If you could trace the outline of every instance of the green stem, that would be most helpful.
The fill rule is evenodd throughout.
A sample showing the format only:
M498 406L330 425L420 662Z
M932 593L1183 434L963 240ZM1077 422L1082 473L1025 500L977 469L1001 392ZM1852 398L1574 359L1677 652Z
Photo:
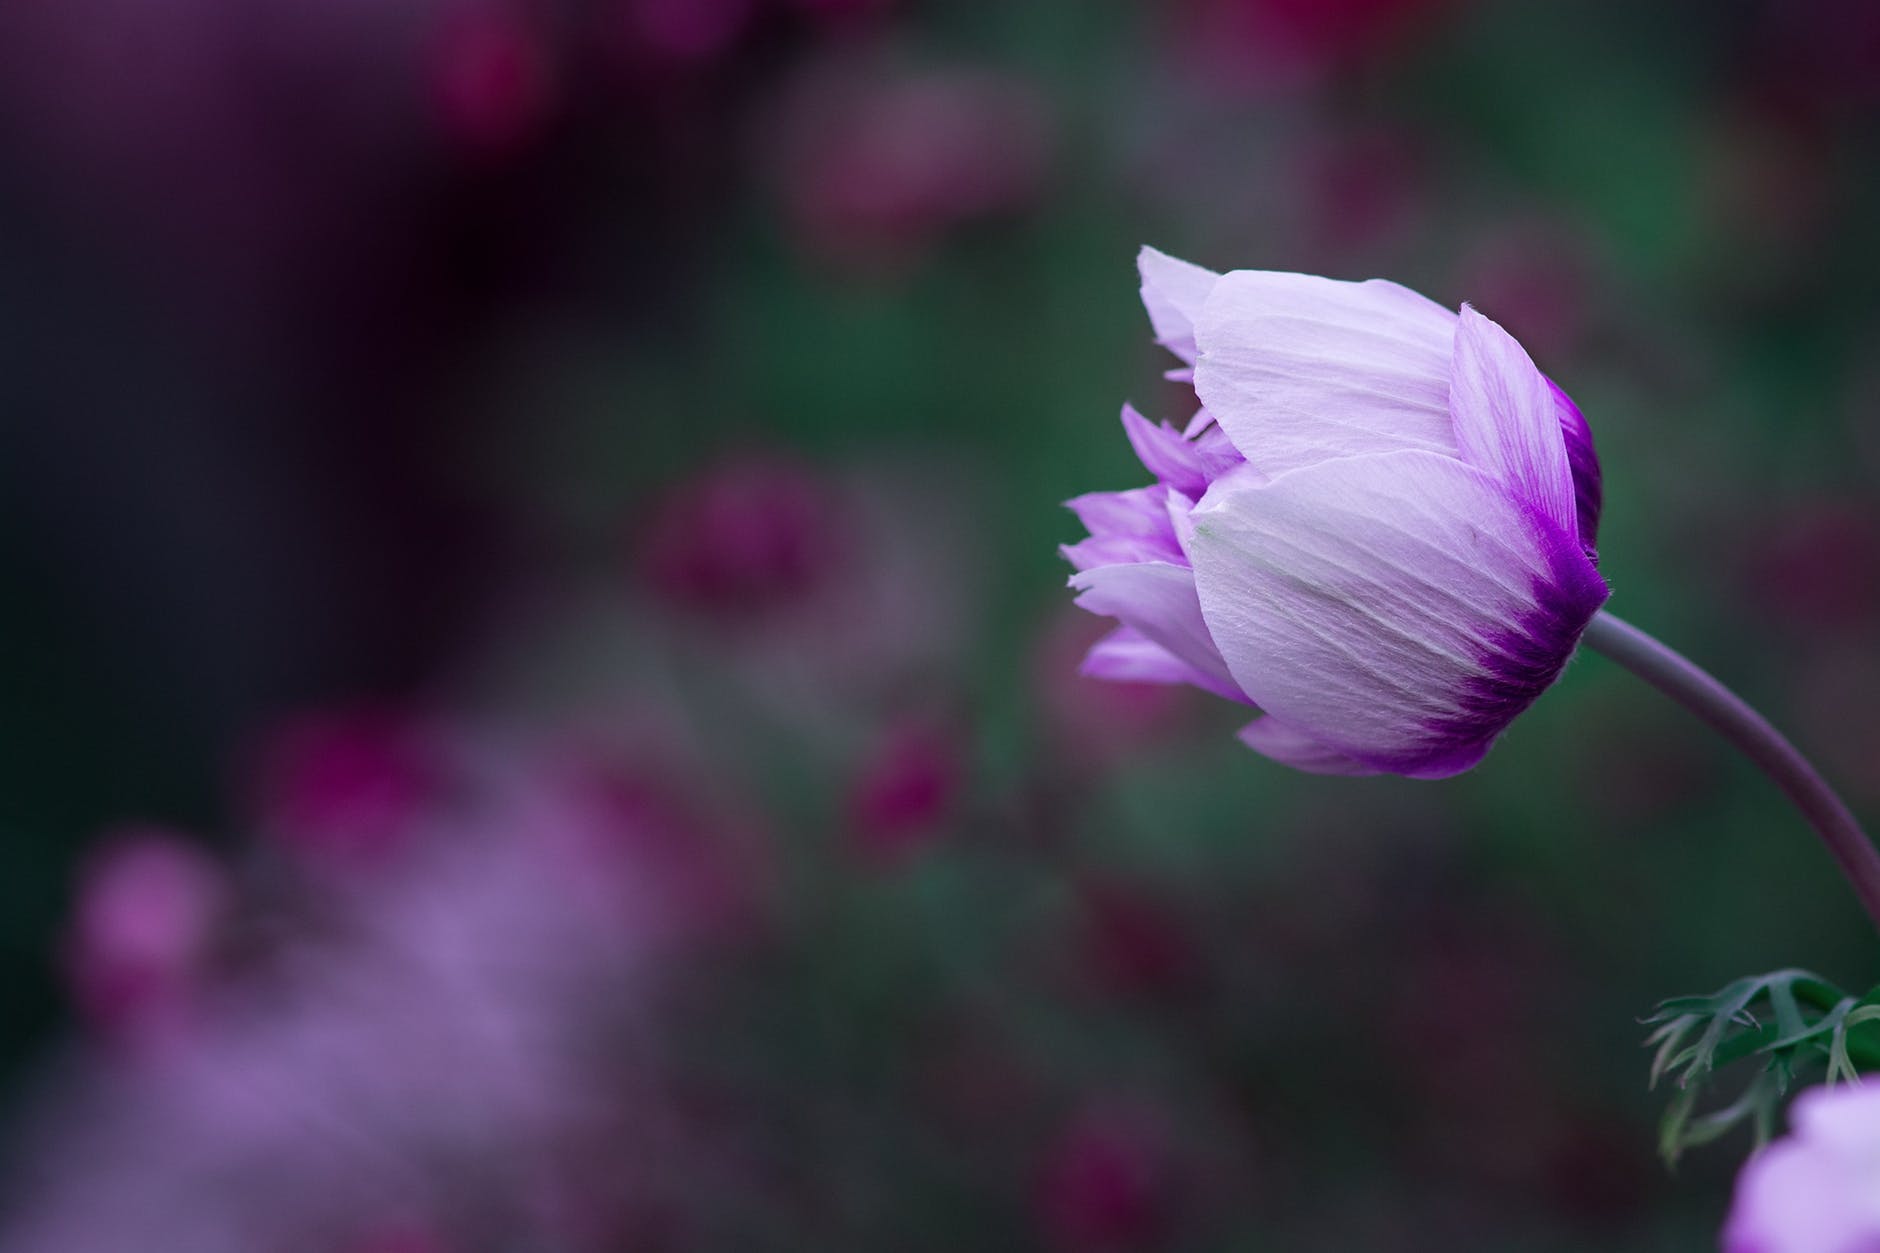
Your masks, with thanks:
M1607 612L1596 615L1583 637L1586 644L1629 669L1692 712L1737 747L1781 787L1822 839L1875 925L1880 929L1880 856L1850 810L1801 753L1762 716L1718 680L1654 638Z

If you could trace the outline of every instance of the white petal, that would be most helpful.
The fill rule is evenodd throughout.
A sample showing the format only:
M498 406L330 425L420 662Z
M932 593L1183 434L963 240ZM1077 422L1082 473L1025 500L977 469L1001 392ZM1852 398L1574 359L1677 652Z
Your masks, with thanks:
M1117 682L1157 684L1181 684L1208 687L1211 681L1167 650L1129 627L1117 627L1089 649L1080 668L1085 675Z
M1244 701L1245 697L1233 680L1203 618L1191 569L1163 561L1104 566L1081 571L1071 577L1069 585L1081 592L1075 603L1090 612L1115 618L1175 656L1199 674L1198 686L1233 700Z
M1233 678L1252 701L1312 741L1380 770L1428 778L1456 773L1479 760L1505 725L1553 681L1607 591L1571 532L1560 532L1479 470L1434 452L1404 451L1321 463L1262 483L1231 475L1219 480L1193 512L1185 545L1193 560L1200 604Z
M1192 367L1196 359L1194 322L1219 277L1217 273L1145 246L1140 250L1138 260L1142 298L1159 342Z
M1217 281L1194 327L1200 352L1195 381L1200 399L1249 461L1273 475L1333 458L1412 448L1455 453L1448 400L1455 315L1409 289L1381 280L1353 283L1291 273L1234 270Z
M1496 323L1464 304L1455 338L1450 394L1453 425L1461 457L1506 484L1515 495L1529 502L1559 529L1577 535L1575 492L1562 424L1563 419L1552 388L1519 343Z
M1378 770L1341 753L1305 735L1281 720L1268 715L1254 721L1241 729L1238 736L1247 746L1273 760L1308 773L1345 776L1377 775Z

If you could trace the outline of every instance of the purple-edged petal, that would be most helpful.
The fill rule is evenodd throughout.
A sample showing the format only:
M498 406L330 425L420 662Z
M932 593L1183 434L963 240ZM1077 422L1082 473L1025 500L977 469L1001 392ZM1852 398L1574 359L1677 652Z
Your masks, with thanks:
M1500 326L1465 304L1456 327L1449 400L1460 457L1504 484L1563 532L1578 536L1573 484L1560 416L1548 382L1519 343Z
M1412 450L1326 462L1260 483L1231 474L1218 482L1193 512L1187 545L1194 562L1198 599L1232 676L1251 700L1304 736L1380 771L1429 778L1458 773L1477 762L1508 723L1554 681L1608 591L1574 537L1560 530L1481 471L1441 454Z
M1146 469L1163 483L1191 498L1199 498L1214 479L1242 461L1238 453L1224 437L1189 439L1166 423L1152 424L1132 407L1125 405L1122 412L1122 420L1127 438Z
M1590 554L1595 550L1603 497L1602 474L1591 430L1578 405L1550 378L1548 384L1560 422L1574 487L1578 533L1583 546Z
M1194 322L1219 276L1215 272L1144 246L1138 256L1142 298L1159 342L1192 367L1196 360Z
M1189 685L1210 689L1214 681L1166 649L1129 627L1119 627L1094 644L1087 653L1080 668L1084 675L1111 681L1171 685Z
M1268 758L1308 773L1327 775L1354 776L1375 775L1378 770L1325 745L1300 732L1283 721L1268 715L1248 724L1237 735L1244 744Z
M1233 679L1203 619L1192 570L1178 564L1147 562L1130 565L1113 565L1080 571L1071 577L1069 585L1081 592L1075 603L1090 612L1115 619L1161 647L1196 672L1195 684L1208 691L1243 703L1248 699Z
M1186 566L1187 560L1170 518L1167 489L1159 484L1121 492L1090 493L1065 502L1090 533L1088 539L1060 548L1064 556L1079 570L1105 565L1169 560Z
M1454 314L1406 288L1380 279L1357 283L1291 273L1234 270L1217 281L1194 327L1200 352L1195 381L1200 399L1250 462L1275 475L1330 459L1406 449L1456 453L1448 402Z

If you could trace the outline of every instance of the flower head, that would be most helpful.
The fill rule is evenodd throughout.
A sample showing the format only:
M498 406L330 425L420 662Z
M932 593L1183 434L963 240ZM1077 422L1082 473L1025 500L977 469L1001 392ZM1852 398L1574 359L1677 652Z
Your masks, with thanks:
M1145 248L1141 258L1144 300L1159 341L1185 363L1170 377L1193 381L1201 407L1183 430L1123 409L1125 433L1156 482L1147 488L1086 495L1069 502L1091 535L1066 549L1081 607L1122 623L1088 654L1085 671L1108 679L1192 684L1264 711L1241 737L1262 754L1310 772L1444 777L1474 766L1511 721L1555 680L1608 591L1593 562L1601 484L1589 429L1576 406L1499 326L1465 304L1458 315L1399 285L1260 271L1218 274Z
M132 1043L178 1028L195 1008L227 904L227 886L217 865L192 842L162 829L141 827L118 831L90 859L84 871L66 941L65 966L74 999L90 1023Z
M1723 1238L1724 1253L1852 1253L1880 1246L1880 1088L1869 1085L1814 1089L1797 1098L1790 1114L1794 1134L1760 1151L1745 1165L1738 1178L1735 1199Z

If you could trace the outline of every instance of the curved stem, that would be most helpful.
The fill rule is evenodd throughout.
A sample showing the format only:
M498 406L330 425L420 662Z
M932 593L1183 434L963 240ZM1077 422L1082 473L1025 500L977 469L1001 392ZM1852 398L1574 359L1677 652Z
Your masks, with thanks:
M1876 925L1880 928L1880 856L1849 809L1807 760L1780 732L1731 690L1678 653L1632 625L1601 611L1585 631L1583 641L1670 696L1728 739L1781 787L1818 833Z

